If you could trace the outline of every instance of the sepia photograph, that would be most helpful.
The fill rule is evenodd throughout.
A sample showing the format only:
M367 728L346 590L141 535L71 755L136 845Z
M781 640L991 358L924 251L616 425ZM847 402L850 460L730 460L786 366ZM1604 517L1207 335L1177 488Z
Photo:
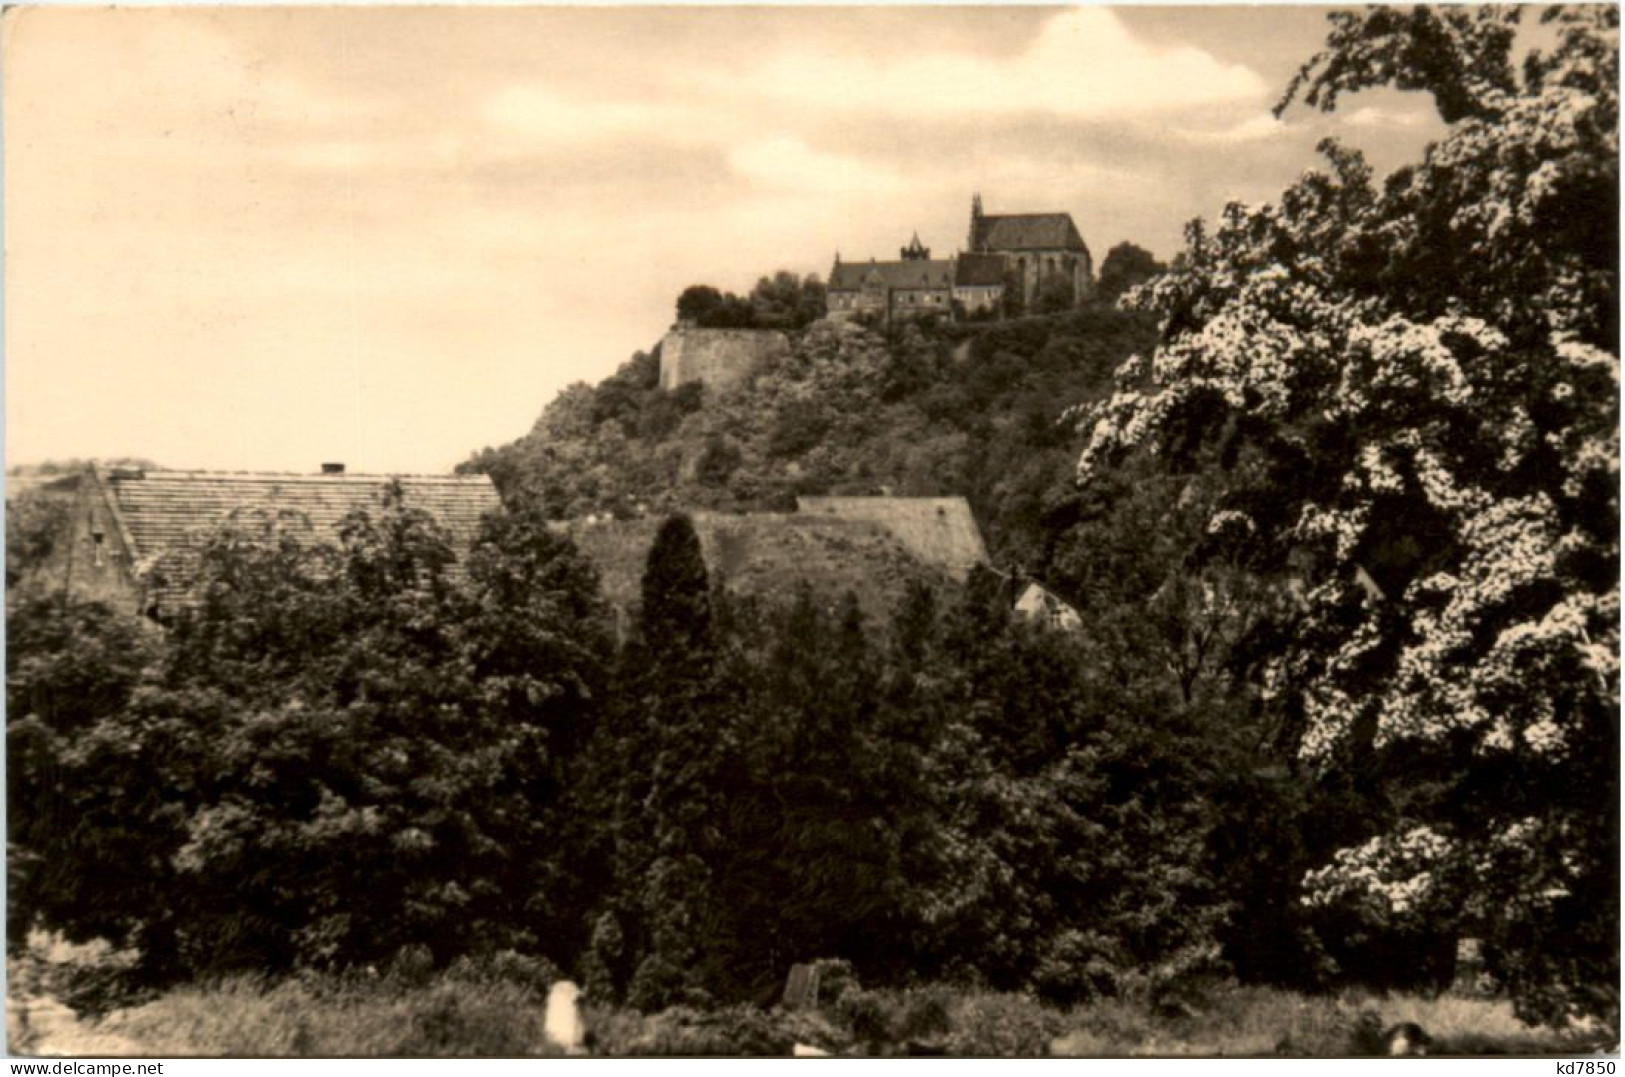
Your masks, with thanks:
M0 20L4 163L6 1054L21 1059L129 1059L141 1077L184 1059L1162 1058L1531 1058L1612 1075L1620 1018L1619 9L1616 5L78 6L17 3Z

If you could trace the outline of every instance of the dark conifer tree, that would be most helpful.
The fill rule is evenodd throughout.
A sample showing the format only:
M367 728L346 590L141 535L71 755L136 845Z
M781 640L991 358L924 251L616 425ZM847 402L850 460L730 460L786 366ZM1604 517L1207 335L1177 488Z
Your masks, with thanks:
M712 978L706 960L719 933L720 910L712 899L713 867L723 847L721 820L726 807L726 776L736 757L726 707L720 705L710 583L697 533L689 517L676 515L663 522L650 551L642 584L640 617L622 660L622 695L614 753L621 767L614 810L616 875L623 946L622 966L634 969L626 989L629 1003L647 1009L696 996Z
M691 520L685 515L673 515L662 524L651 547L641 585L641 611L637 642L645 649L645 657L669 675L693 674L700 679L710 671L695 663L710 663L713 648L710 582L699 539Z
M855 597L848 595L834 612L825 607L804 587L779 623L770 676L772 688L760 714L780 717L790 728L775 769L762 775L778 825L775 860L783 891L781 907L788 939L803 959L816 956L842 956L861 965L892 899L893 863L880 829L885 813L864 773L870 766L865 749L874 722L877 701L867 642Z

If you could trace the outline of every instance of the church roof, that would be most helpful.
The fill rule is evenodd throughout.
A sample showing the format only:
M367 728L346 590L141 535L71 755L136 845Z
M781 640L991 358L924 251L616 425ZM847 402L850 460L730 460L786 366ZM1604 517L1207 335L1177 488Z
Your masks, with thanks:
M1040 213L1030 214L983 215L976 219L976 231L972 246L981 251L1009 251L1045 249L1087 250L1084 242L1070 215L1066 213Z
M959 286L976 286L999 285L1003 283L1005 270L1005 260L1001 254L967 253L958 257L955 283Z
M883 283L892 289L939 289L951 287L954 280L954 262L948 259L854 262L838 263L832 268L827 289L856 291L861 289L872 274L876 274Z

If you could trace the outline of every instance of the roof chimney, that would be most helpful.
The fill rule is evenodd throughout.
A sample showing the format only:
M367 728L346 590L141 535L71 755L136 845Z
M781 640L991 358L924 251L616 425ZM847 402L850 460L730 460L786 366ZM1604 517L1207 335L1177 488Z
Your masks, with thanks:
M325 475L341 475L345 473L345 464L341 462L324 462L321 466L321 473Z

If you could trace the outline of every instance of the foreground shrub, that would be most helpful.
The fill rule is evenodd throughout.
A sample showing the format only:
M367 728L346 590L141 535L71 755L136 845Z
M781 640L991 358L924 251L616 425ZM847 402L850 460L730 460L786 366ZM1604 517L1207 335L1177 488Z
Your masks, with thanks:
M1206 992L1193 1012L1177 1017L1162 1015L1144 1002L1104 1001L1070 1011L1062 1020L1063 1032L1051 1043L1053 1054L1077 1057L1157 1056L1162 1057L1360 1057L1382 1052L1381 1031L1401 1021L1415 1021L1433 1036L1433 1055L1496 1055L1573 1053L1591 1042L1579 1027L1559 1033L1523 1026L1506 1000L1443 998L1430 1000L1411 995L1372 996L1356 991L1337 996L1308 996L1273 989L1232 985Z
M732 1006L706 1012L679 1005L649 1017L625 1013L600 1016L594 1024L596 1053L612 1057L679 1057L714 1056L759 1057L788 1055L797 1038L781 1015L765 1013L750 1006Z
M84 944L71 944L60 935L35 929L27 934L25 943L7 958L8 991L13 998L48 997L63 1003L80 1015L99 1016L142 997L131 974L137 963L137 956L133 951L117 949L100 938Z
M479 985L446 980L428 989L412 1006L410 1030L393 1054L412 1057L511 1056L536 1053L545 1043L542 1027L543 1000L522 986L490 982Z
M839 995L831 1002L824 1002L825 1012L848 1033L851 1040L871 1054L907 1053L910 1047L942 1048L951 1029L954 991L945 984L899 990L868 990L851 980L842 984Z
M1064 1026L1061 1014L1024 995L983 993L970 995L959 999L951 1009L951 1027L945 1045L949 1054L957 1056L990 1057L1044 1057L1050 1055L1050 1044Z
M478 985L501 984L520 986L544 998L554 982L566 978L556 965L545 958L520 953L513 950L500 950L494 952L460 957L449 966L446 972L447 979Z

